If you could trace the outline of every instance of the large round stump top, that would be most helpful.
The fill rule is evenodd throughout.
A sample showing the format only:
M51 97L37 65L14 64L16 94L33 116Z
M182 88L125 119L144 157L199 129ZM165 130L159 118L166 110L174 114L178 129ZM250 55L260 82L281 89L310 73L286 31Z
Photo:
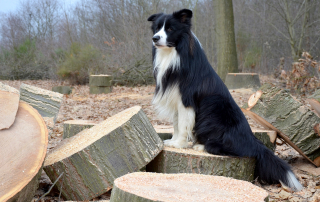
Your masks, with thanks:
M212 176L196 174L163 174L138 172L140 173L130 173L115 180L115 190L111 197L111 202L116 201L121 201L122 195L127 201L130 194L133 197L131 201L136 201L137 197L145 200L142 201L162 201L169 202L182 201L186 202L188 201L192 202L199 201L217 201L221 202L228 201L246 201L244 202L264 201L268 199L268 193L264 190L248 182L220 176Z

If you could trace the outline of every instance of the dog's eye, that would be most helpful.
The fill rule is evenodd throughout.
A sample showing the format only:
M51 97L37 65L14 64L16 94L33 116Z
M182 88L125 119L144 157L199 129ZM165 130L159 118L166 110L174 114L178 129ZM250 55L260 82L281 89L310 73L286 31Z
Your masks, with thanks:
M159 30L159 28L157 28L156 27L155 32L158 32Z
M171 27L170 27L166 30L170 32L173 31Z

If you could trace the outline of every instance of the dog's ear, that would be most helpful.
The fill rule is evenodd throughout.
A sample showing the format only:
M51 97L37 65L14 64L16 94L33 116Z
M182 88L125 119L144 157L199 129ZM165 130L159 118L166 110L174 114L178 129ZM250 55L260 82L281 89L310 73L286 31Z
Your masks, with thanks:
M192 17L192 11L188 9L182 9L182 10L174 12L173 15L175 18L180 19L180 22L184 23L189 21Z
M157 13L159 14L154 14L150 16L147 20L150 21L155 21L159 16L163 14L164 13Z

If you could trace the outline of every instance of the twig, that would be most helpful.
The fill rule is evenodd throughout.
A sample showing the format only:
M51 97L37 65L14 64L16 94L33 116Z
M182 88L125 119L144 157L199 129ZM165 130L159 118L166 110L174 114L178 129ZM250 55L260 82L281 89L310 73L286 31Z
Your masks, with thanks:
M36 201L37 202L41 201L39 200L41 199L50 193L50 192L59 179L61 178L64 173L63 171L60 175L52 185L49 190Z

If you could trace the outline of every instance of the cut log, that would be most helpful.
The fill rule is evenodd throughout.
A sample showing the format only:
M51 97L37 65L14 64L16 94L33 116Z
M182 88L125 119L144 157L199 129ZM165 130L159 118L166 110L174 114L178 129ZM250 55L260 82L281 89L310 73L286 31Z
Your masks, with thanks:
M320 89L319 89L315 91L314 94L308 97L310 99L314 99L318 101L319 103L320 101Z
M107 85L107 87L103 86L90 86L90 94L106 94L112 92L112 87L108 87Z
M63 95L52 91L46 90L40 88L25 84L21 84L20 89L20 95L21 95L20 99L28 103L32 106L44 117L53 117L53 121L55 122L58 113L63 99Z
M112 188L113 183L116 178L131 172L137 171L149 163L163 148L163 143L156 133L147 117L143 112L140 107L136 106L128 109L113 116L93 127L83 131L74 136L64 140L48 154L44 166L44 170L49 177L53 182L64 171L65 176L56 183L58 190L62 186L61 192L67 200L89 200L106 192Z
M14 122L18 108L19 104L20 95L18 90L14 88L4 84L0 82L0 130L4 129L8 129Z
M72 88L69 86L54 86L53 88L52 86L52 91L55 92L63 94L66 94L67 95L72 93Z
M89 82L89 86L101 86L108 87L112 86L112 76L108 75L90 75Z
M90 128L96 125L97 125L94 121L86 120L68 120L70 121L65 121L63 125L63 139L71 137L86 129Z
M263 91L259 90L257 92L251 95L248 101L248 106L247 110L250 110L258 101L262 94L262 92Z
M263 129L251 128L252 131L256 138L257 138L265 144L270 150L275 151L276 145L276 141L277 135L276 131L272 130ZM172 139L173 130L173 126L155 125L154 127L157 133L162 140Z
M168 173L195 173L209 175L216 175L230 177L243 180L250 181L254 180L255 159L253 158L221 156L217 155L213 155L206 152L201 152L194 150L191 148L184 149L180 149L169 147L164 147L163 151L152 161L147 165L146 170L147 172Z
M228 88L228 89L232 89L249 88L257 89L261 86L259 78L259 75L255 73L228 73L226 77L225 83Z
M0 133L0 201L13 201L20 202L31 201L38 186L38 179L41 174L43 162L45 157L48 143L48 132L45 124L39 113L27 103L20 101L18 110L14 124L9 129L1 130Z
M115 180L114 187L112 191L110 202L122 202L126 201L135 202L141 201L145 202L164 201L162 202L177 201L191 202L196 201L217 201L221 202L226 201L249 202L262 201L269 201L268 193L263 189L256 186L249 182L218 176L209 176L197 174L168 174L146 173L141 172L139 173L130 173Z
M296 145L295 149L299 148L302 153L311 161L316 165L320 167L320 137L315 133L314 128L315 124L320 123L320 118L310 109L291 96L288 91L281 89L270 84L266 84L260 88L263 93L256 105L249 110L260 117L260 118L252 116L253 119L266 126L270 129L275 130L279 133L280 130L282 134L282 138L286 141L290 140L292 144ZM247 110L242 110L248 115ZM264 121L268 123L261 123Z

